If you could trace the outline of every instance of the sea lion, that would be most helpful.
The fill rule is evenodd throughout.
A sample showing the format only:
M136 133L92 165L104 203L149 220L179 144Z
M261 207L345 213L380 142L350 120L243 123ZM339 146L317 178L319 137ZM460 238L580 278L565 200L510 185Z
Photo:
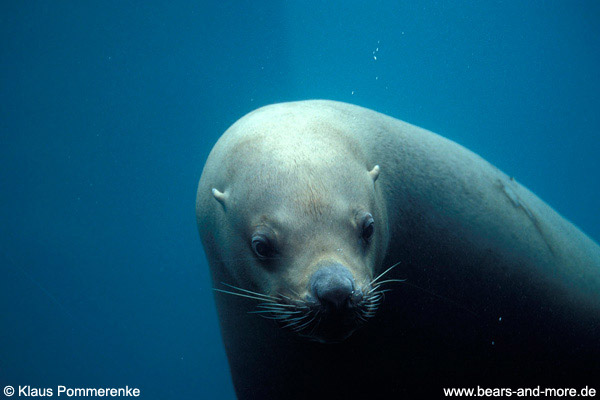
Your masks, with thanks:
M366 391L371 397L402 394L415 398L442 397L444 388L465 387L514 388L525 385L593 385L600 371L600 247L519 183L467 149L436 134L365 108L338 102L317 100L277 104L263 107L241 118L222 135L209 155L198 186L196 207L197 223L212 274L221 329L238 398L346 398Z

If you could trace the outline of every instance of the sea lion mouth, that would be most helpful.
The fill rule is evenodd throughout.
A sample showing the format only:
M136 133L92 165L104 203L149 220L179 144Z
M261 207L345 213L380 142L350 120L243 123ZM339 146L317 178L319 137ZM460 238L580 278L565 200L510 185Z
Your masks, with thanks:
M318 306L318 320L310 330L309 329L298 332L300 336L309 340L325 343L334 343L341 342L349 337L362 325L370 318L376 314L374 308L369 316L365 316L365 309L363 304L357 304L352 304L346 307L336 309L325 306Z
M324 296L321 292L320 297L309 294L303 298L296 295L282 294L269 295L223 283L230 290L215 288L214 290L223 293L259 301L254 310L247 312L251 314L257 314L264 318L275 320L282 329L289 330L306 339L323 343L333 343L343 341L349 337L361 326L376 315L377 311L384 299L384 293L390 289L381 289L382 285L392 282L402 282L403 280L394 279L380 280L383 276L398 265L399 263L389 268L362 287L352 289L350 295L340 294L335 291Z
M285 296L279 296L279 303L264 303L257 305L258 310L250 312L260 314L265 317L276 320L282 329L290 330L305 339L322 343L337 343L345 340L370 319L376 316L377 311L384 298L383 291L376 285L360 289L356 289L345 302L337 304L320 301L309 295L302 299Z

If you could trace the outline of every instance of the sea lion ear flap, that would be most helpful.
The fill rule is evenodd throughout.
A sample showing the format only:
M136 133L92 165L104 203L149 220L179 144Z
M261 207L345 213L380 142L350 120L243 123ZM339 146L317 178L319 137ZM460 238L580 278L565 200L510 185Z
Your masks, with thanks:
M373 180L374 183L378 178L380 173L380 169L379 165L375 165L372 170L369 171L369 174Z
M212 193L215 199L225 207L225 203L228 197L227 193L221 192L216 188L212 188Z

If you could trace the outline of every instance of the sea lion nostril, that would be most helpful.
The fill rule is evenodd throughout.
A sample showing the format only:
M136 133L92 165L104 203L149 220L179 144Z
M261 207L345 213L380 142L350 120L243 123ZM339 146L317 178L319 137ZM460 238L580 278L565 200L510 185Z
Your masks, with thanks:
M343 282L330 283L326 285L318 285L316 288L316 294L321 303L326 303L338 307L342 306L350 297L352 293L350 281L346 280L342 281Z
M311 278L310 288L313 295L321 304L336 307L341 307L347 305L353 294L355 286L353 277L349 270L345 267L339 264L335 264L321 268L315 272Z

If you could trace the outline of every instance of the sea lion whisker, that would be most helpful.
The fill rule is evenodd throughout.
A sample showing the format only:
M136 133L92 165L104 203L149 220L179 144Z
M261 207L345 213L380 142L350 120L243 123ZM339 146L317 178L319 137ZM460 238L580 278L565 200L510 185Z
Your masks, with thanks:
M311 313L307 313L301 318L297 317L295 323L296 326L292 329L302 329L301 326L302 326L307 322L306 319L309 319L308 323L310 323L314 318L316 316ZM312 319L311 317L312 315Z
M399 282L401 283L406 281L406 279L391 279L387 280L381 281L377 283L377 287L378 287L384 284L394 282Z
M381 303L382 297L383 296L379 294L370 298L366 301L361 304L360 309L365 315L370 316L375 314L379 307Z
M302 315L297 317L288 317L288 321L299 322L308 317L311 314L306 314L306 313Z
M293 329L295 332L299 332L300 331L311 324L315 319L316 317L316 315L315 315L308 321L297 327Z
M299 322L303 319L302 318L296 317L297 318L292 318L292 317L288 315L284 315L274 314L275 315L271 315L271 319L286 323L287 323L293 320L295 321L297 321L293 323ZM295 320L300 320L298 321Z
M371 298L378 298L378 299L384 296L384 293L387 292L391 291L391 289L382 289L384 290L379 290L371 294Z
M245 289L229 284L222 282L220 283L231 288L237 290L253 295L260 296L271 299L275 300L279 300L276 297L260 293Z
M382 293L380 292L376 292L370 296L366 301L366 303L370 303L377 302L382 297Z
M251 299L263 301L271 301L271 300L259 297L247 295L248 294L238 293L216 288L213 288L213 290L219 292L223 293Z
M272 315L269 315L259 314L259 316L266 319L275 320L282 320L288 317L284 316Z
M368 302L364 303L364 308L368 311L374 311L378 308L381 303L382 298L380 297L378 297Z
M273 313L277 313L283 315L290 315L288 316L294 315L303 314L303 311L295 310L289 310L269 309L271 310L266 309L264 310L260 310L256 312Z
M370 305L365 308L366 311L364 312L376 312L379 306L378 304L372 304L374 305Z
M256 306L259 307L263 308L272 307L293 308L297 308L301 309L304 307L300 306L298 306L291 304L287 304L279 303L272 301L274 302L268 303L262 303Z
M370 308L377 305L379 302L380 298L377 298L365 303L365 306L368 308Z
M290 318L289 316L285 315L277 315L272 318L279 321L282 321L287 322Z
M369 315L373 315L377 312L377 308L375 308L371 309L361 310L362 314L369 316Z
M280 299L284 299L288 301L290 304L286 305L288 306L295 307L301 309L308 309L309 307L304 304L302 304L302 301L293 299L291 297L284 295L280 293L277 293ZM299 299L300 297L296 292L292 290L293 294L295 294Z
M383 291L384 290L391 290L389 289L383 289L379 290L379 289L370 293L369 298L373 298L372 297L380 295Z
M364 298L362 302L363 303L367 303L371 302L375 299L376 299L379 294L379 292L376 292L369 295L369 296Z
M290 322L284 325L283 326L284 329L291 328L301 323L302 323L303 320L308 317L308 314L302 317L291 319L290 318Z
M271 320L277 319L276 318L266 315L258 315L262 318L268 319Z
M376 312L379 306L377 305L379 304L373 304L375 305L371 305L365 308L365 312Z
M394 268L398 266L401 262L402 261L399 261L387 269L375 278L370 282L371 285L390 271Z
M367 295L367 296L372 294L374 292L378 290L380 286L381 285L377 285L373 287L366 293Z
M268 309L267 308L263 309L255 310L252 312L257 313L263 313L267 314L270 313L274 313L289 314L290 311L293 311L291 310L289 310L277 308L272 308Z
M298 314L303 312L301 311L280 310L272 309L263 309L265 310L260 310L248 311L248 313L259 314L264 313L262 314L266 314L273 313L271 314L289 315L293 315Z
M378 290L381 285L388 283L396 282L405 283L406 281L406 279L388 279L390 280L386 280L379 282L368 291L367 290L367 295L368 295L377 290Z
M280 293L277 293L277 295L281 298L285 299L289 301L293 301L290 297Z

